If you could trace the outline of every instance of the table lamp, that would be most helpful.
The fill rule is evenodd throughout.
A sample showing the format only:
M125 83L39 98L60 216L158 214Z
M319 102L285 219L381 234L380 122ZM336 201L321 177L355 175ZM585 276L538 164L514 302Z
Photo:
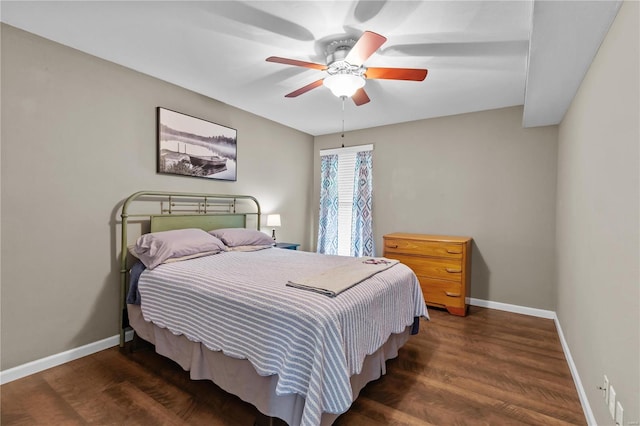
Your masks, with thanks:
M269 214L267 217L267 227L273 227L272 233L272 237L274 241L276 240L275 227L280 227L281 225L281 219L280 214Z

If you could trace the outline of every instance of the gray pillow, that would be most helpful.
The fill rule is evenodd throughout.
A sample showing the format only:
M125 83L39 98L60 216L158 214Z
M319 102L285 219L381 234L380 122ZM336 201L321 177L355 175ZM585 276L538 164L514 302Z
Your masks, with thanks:
M162 263L166 263L172 259L176 260L183 257L191 258L200 254L204 255L218 253L226 250L225 245L216 237L200 229L191 228L177 230L165 231L146 234L139 237L132 251L135 256L139 258L148 269L153 269Z
M268 235L260 231L251 229L241 228L223 228L209 231L210 234L220 239L227 247L248 246L254 246L273 245L274 243L273 239Z

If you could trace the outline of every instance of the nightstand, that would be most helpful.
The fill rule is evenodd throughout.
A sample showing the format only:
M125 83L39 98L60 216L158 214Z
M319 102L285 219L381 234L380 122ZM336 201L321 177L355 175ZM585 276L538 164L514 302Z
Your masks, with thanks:
M275 247L278 248L293 250L297 250L297 249L300 245L301 244L291 243L280 242L275 244Z

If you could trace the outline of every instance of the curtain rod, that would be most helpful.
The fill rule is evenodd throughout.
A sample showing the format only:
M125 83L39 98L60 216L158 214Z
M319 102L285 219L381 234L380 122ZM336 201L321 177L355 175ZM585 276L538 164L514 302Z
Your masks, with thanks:
M341 153L349 153L365 151L374 151L374 144L367 144L365 145L361 145L344 147L344 145L341 147L325 149L321 149L319 152L320 156L340 154Z

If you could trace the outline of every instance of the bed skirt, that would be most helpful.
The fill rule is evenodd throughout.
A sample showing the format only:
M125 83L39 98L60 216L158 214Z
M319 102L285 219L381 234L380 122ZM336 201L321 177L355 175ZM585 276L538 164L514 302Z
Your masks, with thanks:
M157 327L143 319L140 306L127 304L130 323L139 337L155 345L156 352L176 362L185 370L190 372L190 377L195 380L208 379L224 390L255 406L260 412L268 416L280 418L292 426L300 425L305 400L303 396L296 394L276 395L275 390L278 379L277 375L259 376L250 362L245 359L238 359L227 356L218 351L211 351L199 343L190 341L184 335L175 335L166 329ZM392 334L385 344L375 352L365 358L361 373L352 376L350 380L353 394L355 400L364 386L369 382L377 379L386 373L385 360L397 357L399 348L403 346L409 338L412 326L408 326L403 333ZM323 413L321 425L331 425L341 413Z

